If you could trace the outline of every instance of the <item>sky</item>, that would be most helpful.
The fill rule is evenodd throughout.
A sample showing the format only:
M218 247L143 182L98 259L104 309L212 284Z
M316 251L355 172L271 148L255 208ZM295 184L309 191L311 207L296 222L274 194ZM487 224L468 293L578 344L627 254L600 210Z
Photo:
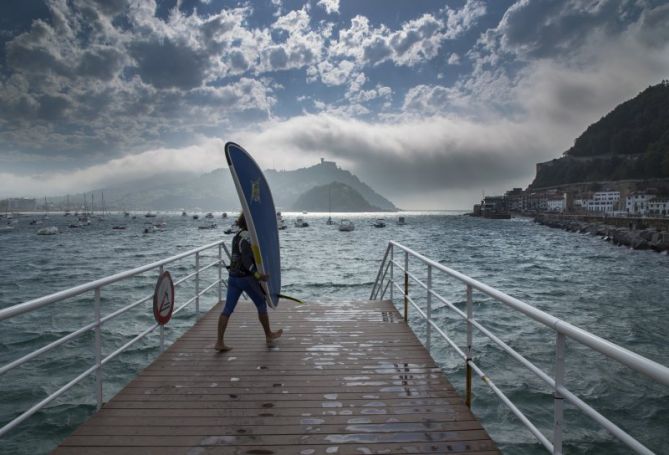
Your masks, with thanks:
M177 172L203 173L225 166L224 143L231 140L244 146L264 168L291 169L313 165L323 158L335 161L405 209L468 209L484 194L498 194L513 187L526 187L534 177L536 163L559 157L586 128L622 102L669 77L669 2L656 0L460 0L456 1L314 0L221 1L217 0L8 0L0 2L0 197L60 195L128 184L130 180Z

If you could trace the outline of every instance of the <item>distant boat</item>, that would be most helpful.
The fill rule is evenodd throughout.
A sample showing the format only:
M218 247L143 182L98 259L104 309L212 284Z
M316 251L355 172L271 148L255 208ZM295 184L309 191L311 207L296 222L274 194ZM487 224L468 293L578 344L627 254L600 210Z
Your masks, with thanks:
M329 217L328 218L326 222L327 225L333 225L336 223L331 219L333 218Z
M212 212L208 212L205 216L206 219L213 219L214 217L213 213Z
M195 214L197 215L193 215L192 218L193 220L197 220L199 219L199 215Z
M59 231L57 227L53 226L49 226L38 230L37 233L39 235L55 235L59 233Z
M373 226L376 228L382 228L386 227L386 224L384 219L382 218L377 218L373 224Z
M157 216L156 214L152 213L150 211L148 212L144 215L146 218L152 218Z
M329 202L329 206L328 211L329 215L327 221L326 220L326 225L331 225L335 224L331 217L331 185L328 189L328 193L329 199L328 197Z
M406 221L404 216L399 216L397 224L400 225L406 225Z
M152 225L148 225L150 226L145 227L143 231L144 235L145 234L155 233L157 231L155 227Z
M228 216L227 212L223 212L221 218L225 219L225 218L229 217Z
M302 228L309 227L309 225L302 217L298 217L294 223L295 227Z
M186 211L182 211L181 216L183 217L187 216L187 212Z
M235 234L240 231L239 227L235 224L232 225L232 226L227 229L224 230L224 234Z
M126 230L127 228L127 226L125 225L116 225L112 227L112 230Z
M352 221L347 219L342 219L338 227L338 230L344 232L349 232L354 231L355 227Z
M217 226L217 224L215 223L209 223L211 224L207 224L198 226L198 229L203 230L215 229Z
M276 213L277 217L277 226L278 230L285 230L287 229L287 225L286 225L281 213L282 212L278 212Z
M130 213L126 211L124 211L124 217L129 217L130 215Z

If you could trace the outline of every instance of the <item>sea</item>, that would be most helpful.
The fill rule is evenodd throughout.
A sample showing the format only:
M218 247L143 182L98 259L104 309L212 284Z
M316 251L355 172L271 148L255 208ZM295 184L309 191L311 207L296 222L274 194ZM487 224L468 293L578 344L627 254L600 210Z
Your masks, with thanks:
M548 228L525 218L490 220L470 217L458 212L405 212L401 213L331 214L335 222L347 217L355 223L354 232L341 232L325 222L328 214L283 213L288 229L280 232L283 292L303 299L335 305L338 299L368 299L389 240L394 240L442 264L459 271L553 315L662 364L669 365L669 344L666 331L669 324L669 255L617 247L597 237ZM130 217L110 213L82 228L69 228L75 219L52 213L44 221L39 214L15 218L12 230L0 230L0 309L187 251L232 236L224 234L235 214L223 220L219 211L214 220L197 220L168 211L150 219L137 212ZM569 340L566 355L566 385L570 390L657 453L665 453L669 438L669 389ZM0 380L0 427L94 364L95 336L90 332L7 373ZM0 454L46 454L95 411L94 378L89 378L49 404L0 440ZM7 363L94 320L93 292L0 322L0 366ZM473 358L492 380L550 439L553 431L553 397L550 388L481 333L474 332ZM480 292L473 292L474 316L488 329L550 375L554 372L555 333ZM545 450L480 378L474 378L473 411L505 454L544 454ZM564 448L567 454L628 454L629 449L568 403L565 412ZM158 330L104 366L104 400L108 400L159 354ZM102 334L103 353L113 352L154 323L150 301L105 325ZM153 293L156 279L155 271L101 289L102 316ZM434 332L431 353L460 393L464 392L465 372L462 359ZM445 304L434 300L432 314L439 325L464 349L466 328L461 318ZM433 278L434 289L459 308L465 308L465 285L435 270ZM172 319L165 335L169 345L198 319L193 304ZM194 268L193 257L166 267L176 278L188 275ZM424 342L427 328L416 310L409 309L410 325ZM415 303L425 310L426 291L411 281L408 288ZM195 284L188 282L176 289L177 305L193 296ZM409 272L425 281L426 269L419 261L409 258ZM216 303L216 289L201 298L201 312ZM213 267L202 278L201 289L215 281L217 273ZM58 235L36 235L38 228L57 226ZM157 232L144 233L147 223L165 223ZM304 217L310 227L297 228L292 225L297 216ZM216 249L202 256L203 265L215 260ZM214 230L196 229L202 222L218 224ZM373 228L373 222L383 216L386 228ZM402 311L403 302L395 290L394 303ZM398 225L398 216L405 216L406 225ZM397 251L394 258L402 262L405 257ZM125 230L112 230L112 226L127 225ZM277 311L290 311L288 304Z

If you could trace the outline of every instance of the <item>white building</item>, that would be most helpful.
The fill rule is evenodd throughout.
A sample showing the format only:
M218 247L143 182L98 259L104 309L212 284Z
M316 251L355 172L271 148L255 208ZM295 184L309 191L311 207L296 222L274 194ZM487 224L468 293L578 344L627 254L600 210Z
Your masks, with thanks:
M590 197L575 199L574 204L584 210L590 212L599 212L610 213L615 211L620 200L620 191L601 191L592 193Z
M653 216L669 216L669 197L656 197L647 202L647 211L648 215Z
M626 212L630 215L644 216L648 214L649 207L648 206L649 202L656 196L654 194L650 194L643 192L634 192L627 196L625 206Z
M561 213L566 210L566 199L564 195L560 194L550 195L546 200L546 210L549 212L556 212Z

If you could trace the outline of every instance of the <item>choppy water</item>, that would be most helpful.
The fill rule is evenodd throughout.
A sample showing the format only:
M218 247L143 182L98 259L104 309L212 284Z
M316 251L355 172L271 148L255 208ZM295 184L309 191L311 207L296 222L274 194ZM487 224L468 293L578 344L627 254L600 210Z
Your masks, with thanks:
M408 226L396 226L396 215L385 215L390 222L385 230L370 227L375 214L352 216L357 230L341 234L320 215L305 215L312 227L301 229L292 228L293 215L286 214L289 230L281 232L284 292L307 299L368 298L388 239L394 239L426 255L561 318L668 366L669 352L665 331L668 320L669 256L618 248L594 237L550 229L525 219L485 220L453 215L417 213L407 215ZM130 221L126 231L112 231L111 226L127 220L112 217L82 229L67 229L72 219L53 215L47 223L60 226L62 233L55 236L34 235L40 226L27 225L31 218L21 218L13 231L0 233L0 307L5 307L159 259L208 243L224 237L222 219L217 230L196 230L197 221L165 213L166 231L143 236L143 216ZM589 353L571 343L567 344L567 387L658 453L667 449L669 422L669 391L603 357ZM90 333L7 374L1 380L0 426L44 397L92 364L94 337ZM0 441L0 453L46 453L94 411L93 379L77 386ZM92 295L85 295L0 324L0 366L93 320ZM502 390L549 436L552 432L552 394L543 383L501 352L486 338L476 335L474 343L477 361ZM474 293L475 315L493 332L532 361L552 374L554 334L482 295ZM506 454L537 454L546 453L479 379L475 379L474 411ZM625 454L628 450L569 405L566 412L566 454ZM157 355L158 335L154 334L105 367L105 400L109 398ZM153 322L149 304L105 327L103 334L104 353L111 353ZM102 293L103 314L152 293L156 273L111 286ZM432 353L458 389L463 389L464 370L461 360L435 336ZM463 346L464 325L447 309L435 303L434 316ZM462 307L465 297L464 286L435 274L434 283L444 296ZM175 340L195 319L192 308L173 320L167 339ZM168 267L177 276L186 276L193 268L192 259ZM424 338L424 325L413 311L410 319L419 336ZM423 280L427 272L415 261L410 261L411 271ZM192 284L177 290L177 297L193 295ZM417 285L411 291L420 306L426 303ZM209 308L215 297L214 292L202 307ZM211 283L215 272L203 280Z

